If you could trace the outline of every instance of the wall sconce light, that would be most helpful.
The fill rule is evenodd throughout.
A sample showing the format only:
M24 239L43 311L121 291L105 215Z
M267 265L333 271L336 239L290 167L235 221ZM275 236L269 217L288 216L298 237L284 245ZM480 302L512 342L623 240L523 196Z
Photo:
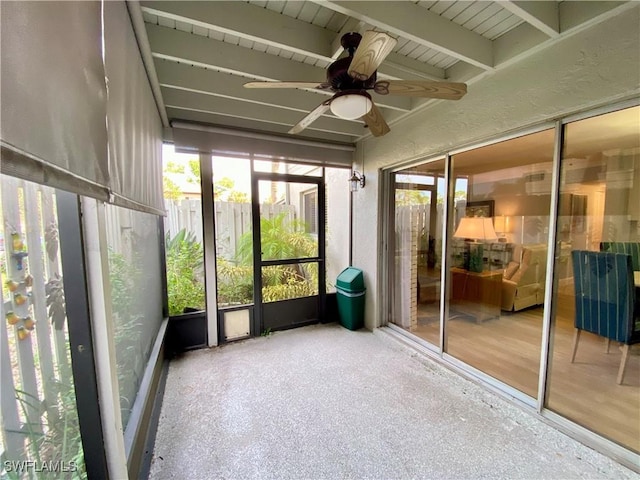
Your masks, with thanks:
M350 192L354 192L358 190L358 187L363 188L364 188L365 184L365 175L360 173L359 172L354 170L349 180L350 184Z

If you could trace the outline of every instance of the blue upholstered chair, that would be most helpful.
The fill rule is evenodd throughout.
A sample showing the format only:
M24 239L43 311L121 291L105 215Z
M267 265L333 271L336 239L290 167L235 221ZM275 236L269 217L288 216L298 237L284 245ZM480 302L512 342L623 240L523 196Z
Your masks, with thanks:
M616 382L622 384L630 345L640 342L640 309L633 278L632 258L629 254L573 250L572 254L575 289L575 304L576 310L575 325L576 329L574 338L571 362L575 359L580 333L584 330L623 344L621 361Z
M640 271L640 242L600 242L600 250L602 251L616 253L622 253L630 255L632 258L632 267L634 271Z

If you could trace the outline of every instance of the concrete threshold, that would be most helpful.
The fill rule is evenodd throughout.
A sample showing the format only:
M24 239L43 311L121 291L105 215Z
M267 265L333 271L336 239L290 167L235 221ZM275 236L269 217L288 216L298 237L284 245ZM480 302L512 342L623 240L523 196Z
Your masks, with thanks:
M638 475L605 456L585 446L496 395L395 341L390 335L362 331L353 332L333 323L291 330L210 349L191 352L171 362L169 370L149 479L213 479L222 478L325 479L350 478L397 479L421 478L440 479L585 479L594 478L636 479Z

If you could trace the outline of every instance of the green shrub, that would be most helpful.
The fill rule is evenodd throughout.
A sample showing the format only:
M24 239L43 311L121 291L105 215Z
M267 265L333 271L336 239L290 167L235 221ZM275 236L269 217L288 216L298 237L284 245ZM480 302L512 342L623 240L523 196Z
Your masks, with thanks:
M239 305L249 304L253 302L253 267L250 265L238 265L218 256L216 262L217 274L218 300L218 304L222 306Z
M205 292L203 278L203 252L202 245L196 241L195 236L183 229L172 238L167 235L165 243L169 315L177 315L183 313L186 307L205 309Z
M264 260L269 260L295 258L314 257L318 255L318 244L316 239L308 233L304 222L288 219L286 213L282 213L270 219L266 218L260 218L261 242L261 249ZM253 232L246 232L239 239L236 258L239 264L248 265L252 264L253 250Z
M265 260L314 257L318 254L317 240L307 232L303 222L288 219L285 212L270 219L261 218L261 250ZM217 258L218 300L219 305L237 305L253 303L253 232L247 232L239 238L235 262ZM264 303L318 294L318 264L301 264L299 265L266 266L262 271L262 295Z

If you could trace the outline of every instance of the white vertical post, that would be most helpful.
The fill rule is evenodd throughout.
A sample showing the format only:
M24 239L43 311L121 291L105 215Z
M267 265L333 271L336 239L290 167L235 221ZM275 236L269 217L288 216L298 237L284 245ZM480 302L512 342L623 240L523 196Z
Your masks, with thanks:
M208 347L218 346L217 299L216 257L215 244L215 235L213 189L213 176L212 159L210 154L200 153L201 188L202 194L203 239L205 266L205 277L208 335Z
M89 302L96 369L97 384L100 398L101 417L108 469L110 478L119 479L128 478L127 464L121 415L117 374L113 319L111 309L111 296L108 272L107 240L104 204L94 199L81 196L85 255L87 263L87 279L89 295Z
M56 416L56 391L52 386L55 377L51 344L51 327L47 313L45 281L47 281L44 271L44 256L47 254L43 251L42 244L38 196L37 188L35 184L23 182L26 226L26 237L29 254L29 273L33 279L31 290L32 294L32 304L34 317L37 322L36 333L37 345L42 382L42 388L49 415Z

